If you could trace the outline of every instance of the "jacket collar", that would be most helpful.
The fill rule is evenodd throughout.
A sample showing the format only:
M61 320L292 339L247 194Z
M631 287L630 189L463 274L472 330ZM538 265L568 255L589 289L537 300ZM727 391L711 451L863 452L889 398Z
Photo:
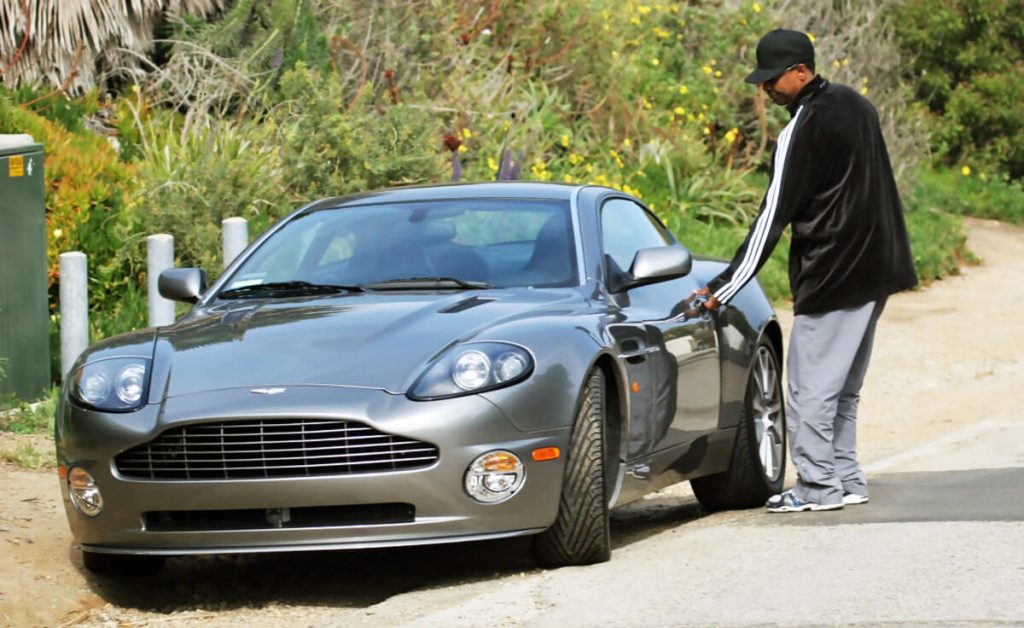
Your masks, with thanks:
M829 82L817 74L811 81L804 86L798 94L794 101L786 106L791 115L795 115L798 109L814 98L828 87Z

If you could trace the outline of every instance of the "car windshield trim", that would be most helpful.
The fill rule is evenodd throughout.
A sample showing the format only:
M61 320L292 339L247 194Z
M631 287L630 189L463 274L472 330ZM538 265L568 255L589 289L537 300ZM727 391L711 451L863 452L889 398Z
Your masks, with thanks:
M412 290L435 289L451 289L484 290L494 288L489 284L485 282L465 280L450 276L432 276L430 277L418 277L400 278L365 284L365 288L371 290Z
M341 292L358 293L365 292L365 287L358 285L345 285L313 283L305 281L298 280L294 281L275 282L247 285L218 292L218 298L257 298L262 297L281 298L299 295L336 294Z

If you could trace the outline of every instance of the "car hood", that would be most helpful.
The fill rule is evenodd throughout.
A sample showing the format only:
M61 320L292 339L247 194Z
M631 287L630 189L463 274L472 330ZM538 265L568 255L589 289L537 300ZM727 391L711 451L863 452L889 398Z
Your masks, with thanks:
M568 314L583 305L583 298L577 290L524 290L442 293L363 294L302 299L234 301L197 310L177 324L158 330L152 389L160 398L226 388L301 385L336 385L378 388L398 393L406 391L432 360L454 343L474 339L513 340L487 331L513 321Z

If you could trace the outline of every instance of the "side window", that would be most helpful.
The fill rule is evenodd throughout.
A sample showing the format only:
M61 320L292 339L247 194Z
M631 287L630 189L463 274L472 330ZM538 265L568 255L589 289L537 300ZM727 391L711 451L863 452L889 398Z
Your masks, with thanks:
M674 244L674 239L655 217L634 202L623 199L612 199L603 204L601 211L602 245L604 253L614 261L622 271L628 272L636 253L642 249Z

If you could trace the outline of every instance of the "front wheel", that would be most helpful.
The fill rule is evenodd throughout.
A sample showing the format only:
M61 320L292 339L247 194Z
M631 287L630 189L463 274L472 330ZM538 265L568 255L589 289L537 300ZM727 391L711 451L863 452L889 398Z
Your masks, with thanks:
M595 369L588 377L573 425L557 518L551 527L534 538L533 547L536 562L541 566L552 567L589 564L608 561L611 554L610 530L607 493L604 469L605 440L605 377L601 369Z
M786 440L785 415L779 361L774 348L768 340L762 339L757 347L748 379L743 409L738 427L731 464L726 472L690 481L699 502L710 510L745 508L763 505L770 495L781 493L785 472Z

